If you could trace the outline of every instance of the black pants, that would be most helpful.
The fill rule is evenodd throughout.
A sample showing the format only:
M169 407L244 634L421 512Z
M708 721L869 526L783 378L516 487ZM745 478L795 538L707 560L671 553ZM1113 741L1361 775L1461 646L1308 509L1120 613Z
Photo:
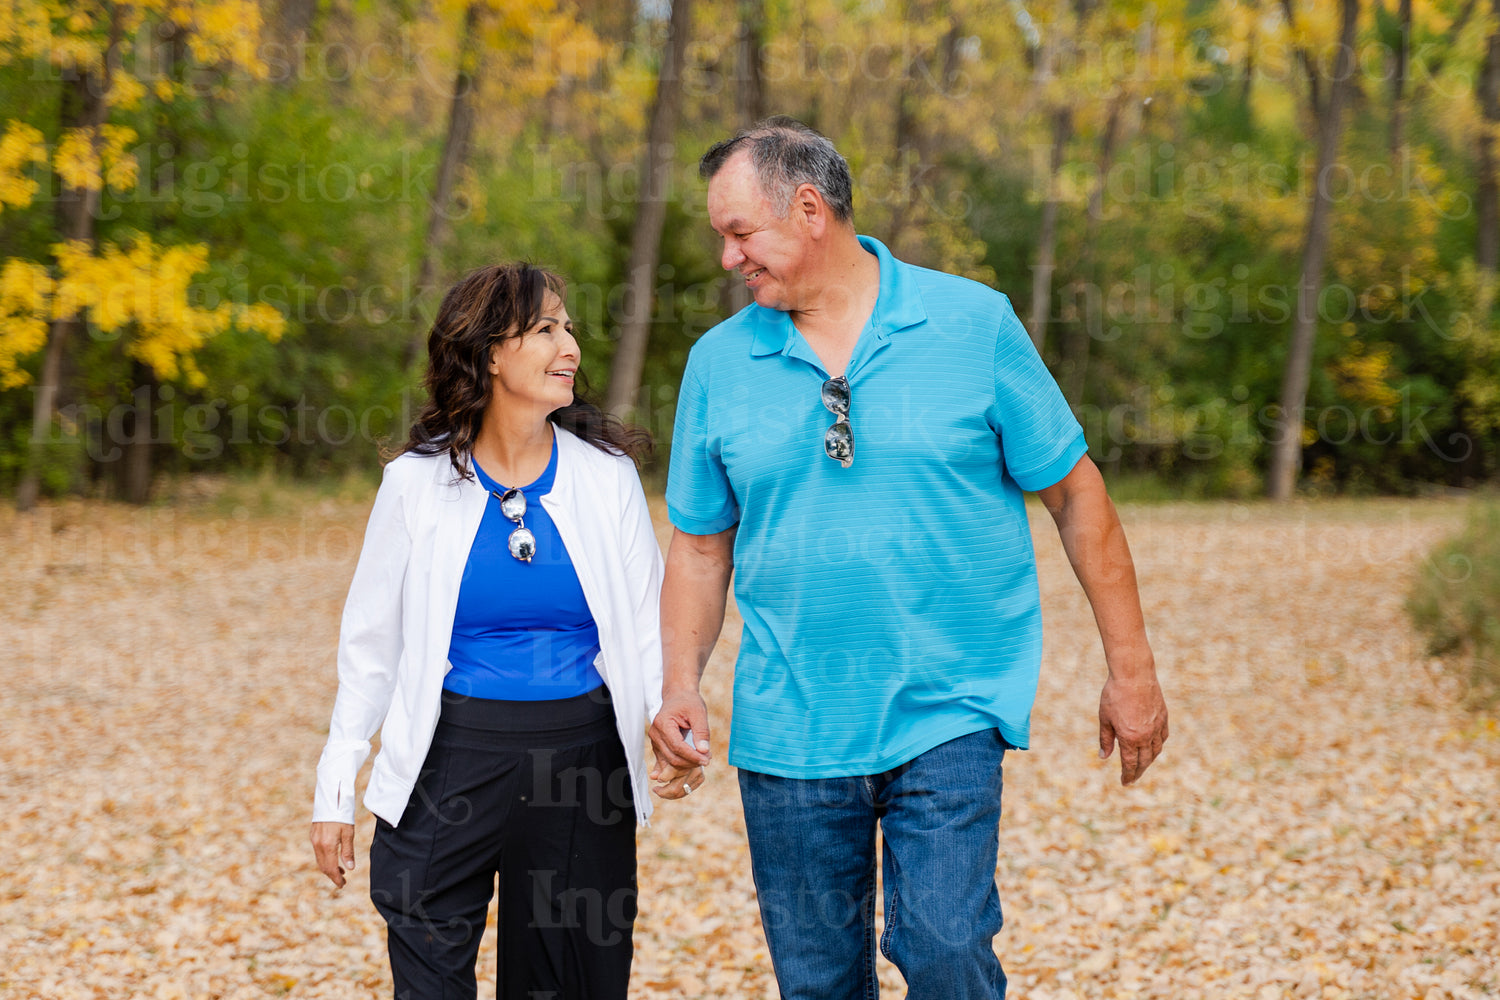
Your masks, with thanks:
M590 694L554 702L503 702L445 696L441 719L417 784L397 827L378 819L371 851L371 897L388 926L388 946L397 1000L467 1000L476 996L475 962L498 875L499 891L497 996L503 1000L624 1000L627 992L637 903L634 805L627 764L605 689Z

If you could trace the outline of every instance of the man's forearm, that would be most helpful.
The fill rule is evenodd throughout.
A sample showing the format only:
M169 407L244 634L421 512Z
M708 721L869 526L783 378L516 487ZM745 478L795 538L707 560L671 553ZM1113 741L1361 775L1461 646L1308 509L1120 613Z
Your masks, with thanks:
M1090 603L1100 633L1111 676L1124 681L1154 670L1146 633L1134 566L1123 528L1096 468L1085 459L1063 482L1043 493L1042 498L1054 517L1064 549Z
M715 535L695 536L676 531L669 549L661 598L661 613L663 648L663 695L684 690L696 692L703 672L722 629L733 565L732 542L734 530Z
M1085 455L1065 479L1038 494L1056 522L1064 548L1091 605L1104 647L1109 674L1101 693L1099 749L1102 760L1119 747L1122 785L1134 783L1159 755L1169 734L1167 711L1146 634L1133 563L1121 525L1097 469Z

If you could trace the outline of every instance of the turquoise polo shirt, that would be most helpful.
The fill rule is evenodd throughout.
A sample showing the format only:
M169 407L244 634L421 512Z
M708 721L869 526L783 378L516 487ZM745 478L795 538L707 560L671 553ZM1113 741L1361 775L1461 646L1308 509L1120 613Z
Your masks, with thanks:
M667 492L670 520L685 533L712 534L736 525L734 591L744 624L736 670L729 761L734 766L785 777L815 778L884 772L948 740L995 726L1014 747L1026 748L1040 662L1042 634L1038 587L1023 494L1061 481L1087 451L1083 433L1005 296L974 281L900 262L876 239L859 237L880 264L878 301L847 366L855 450L848 470L824 455L823 435L835 418L821 403L820 388L828 373L785 313L752 305L705 333L689 355L677 409Z

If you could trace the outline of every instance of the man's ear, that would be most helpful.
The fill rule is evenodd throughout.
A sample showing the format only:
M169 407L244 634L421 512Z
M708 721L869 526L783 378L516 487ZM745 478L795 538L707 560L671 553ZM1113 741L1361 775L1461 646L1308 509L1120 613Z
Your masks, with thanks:
M790 211L799 215L813 238L820 238L826 230L831 218L828 207L820 192L811 184L804 183L794 192L791 202Z

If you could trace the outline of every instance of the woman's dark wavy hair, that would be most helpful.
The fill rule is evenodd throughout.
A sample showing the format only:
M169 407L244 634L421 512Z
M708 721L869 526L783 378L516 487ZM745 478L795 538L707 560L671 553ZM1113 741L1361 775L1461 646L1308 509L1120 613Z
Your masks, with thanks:
M445 294L428 337L429 364L423 381L428 396L401 451L427 455L447 453L459 478L474 478L467 462L493 391L489 365L492 346L523 334L538 322L549 294L565 300L566 284L560 276L527 263L494 264L469 273ZM606 453L640 459L654 447L649 432L606 414L576 391L573 403L551 413L550 420Z

